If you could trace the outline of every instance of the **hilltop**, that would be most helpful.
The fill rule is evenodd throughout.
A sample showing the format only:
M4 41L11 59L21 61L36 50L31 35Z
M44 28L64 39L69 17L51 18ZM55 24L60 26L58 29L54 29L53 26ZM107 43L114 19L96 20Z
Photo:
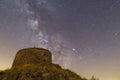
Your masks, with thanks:
M25 49L19 50L16 55L12 65L11 69L10 69L3 71L0 72L0 80L87 80L85 79L80 77L80 76L73 72L67 69L63 69L57 64L52 63L52 55L50 51L42 48L27 48Z

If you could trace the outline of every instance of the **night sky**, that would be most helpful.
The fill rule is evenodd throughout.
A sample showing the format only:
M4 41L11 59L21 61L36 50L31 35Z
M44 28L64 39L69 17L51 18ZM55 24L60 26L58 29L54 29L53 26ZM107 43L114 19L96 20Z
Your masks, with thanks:
M17 51L24 48L33 47L40 47L48 49L53 53L53 62L56 63L60 64L63 68L67 68L70 69L83 77L85 77L90 78L93 74L101 80L120 80L120 0L0 0L0 69L3 70L11 67L14 58Z

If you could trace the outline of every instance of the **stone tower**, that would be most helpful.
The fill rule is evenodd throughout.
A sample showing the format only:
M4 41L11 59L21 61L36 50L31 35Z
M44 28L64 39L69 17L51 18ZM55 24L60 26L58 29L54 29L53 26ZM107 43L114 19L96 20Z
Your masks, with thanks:
M43 65L52 64L52 56L51 52L45 49L41 48L27 48L25 49L19 50L15 57L15 59L13 63L12 67L20 66L28 64L36 64Z

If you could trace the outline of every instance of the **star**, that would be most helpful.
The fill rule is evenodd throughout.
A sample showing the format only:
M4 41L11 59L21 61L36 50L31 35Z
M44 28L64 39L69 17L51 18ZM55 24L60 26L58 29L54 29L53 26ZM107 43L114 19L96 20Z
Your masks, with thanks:
M115 31L114 36L118 36L120 33L120 32L116 32Z
M77 50L74 48L71 50L75 52Z

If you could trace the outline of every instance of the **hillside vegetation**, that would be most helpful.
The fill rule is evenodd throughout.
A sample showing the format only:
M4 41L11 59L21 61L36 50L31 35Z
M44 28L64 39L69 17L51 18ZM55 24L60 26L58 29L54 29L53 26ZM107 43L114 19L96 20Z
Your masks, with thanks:
M81 77L74 73L69 70L62 69L60 66L56 65L43 65L45 66L35 65L28 64L21 67L17 67L12 69L6 70L0 73L0 80L85 80L87 79L82 79Z

